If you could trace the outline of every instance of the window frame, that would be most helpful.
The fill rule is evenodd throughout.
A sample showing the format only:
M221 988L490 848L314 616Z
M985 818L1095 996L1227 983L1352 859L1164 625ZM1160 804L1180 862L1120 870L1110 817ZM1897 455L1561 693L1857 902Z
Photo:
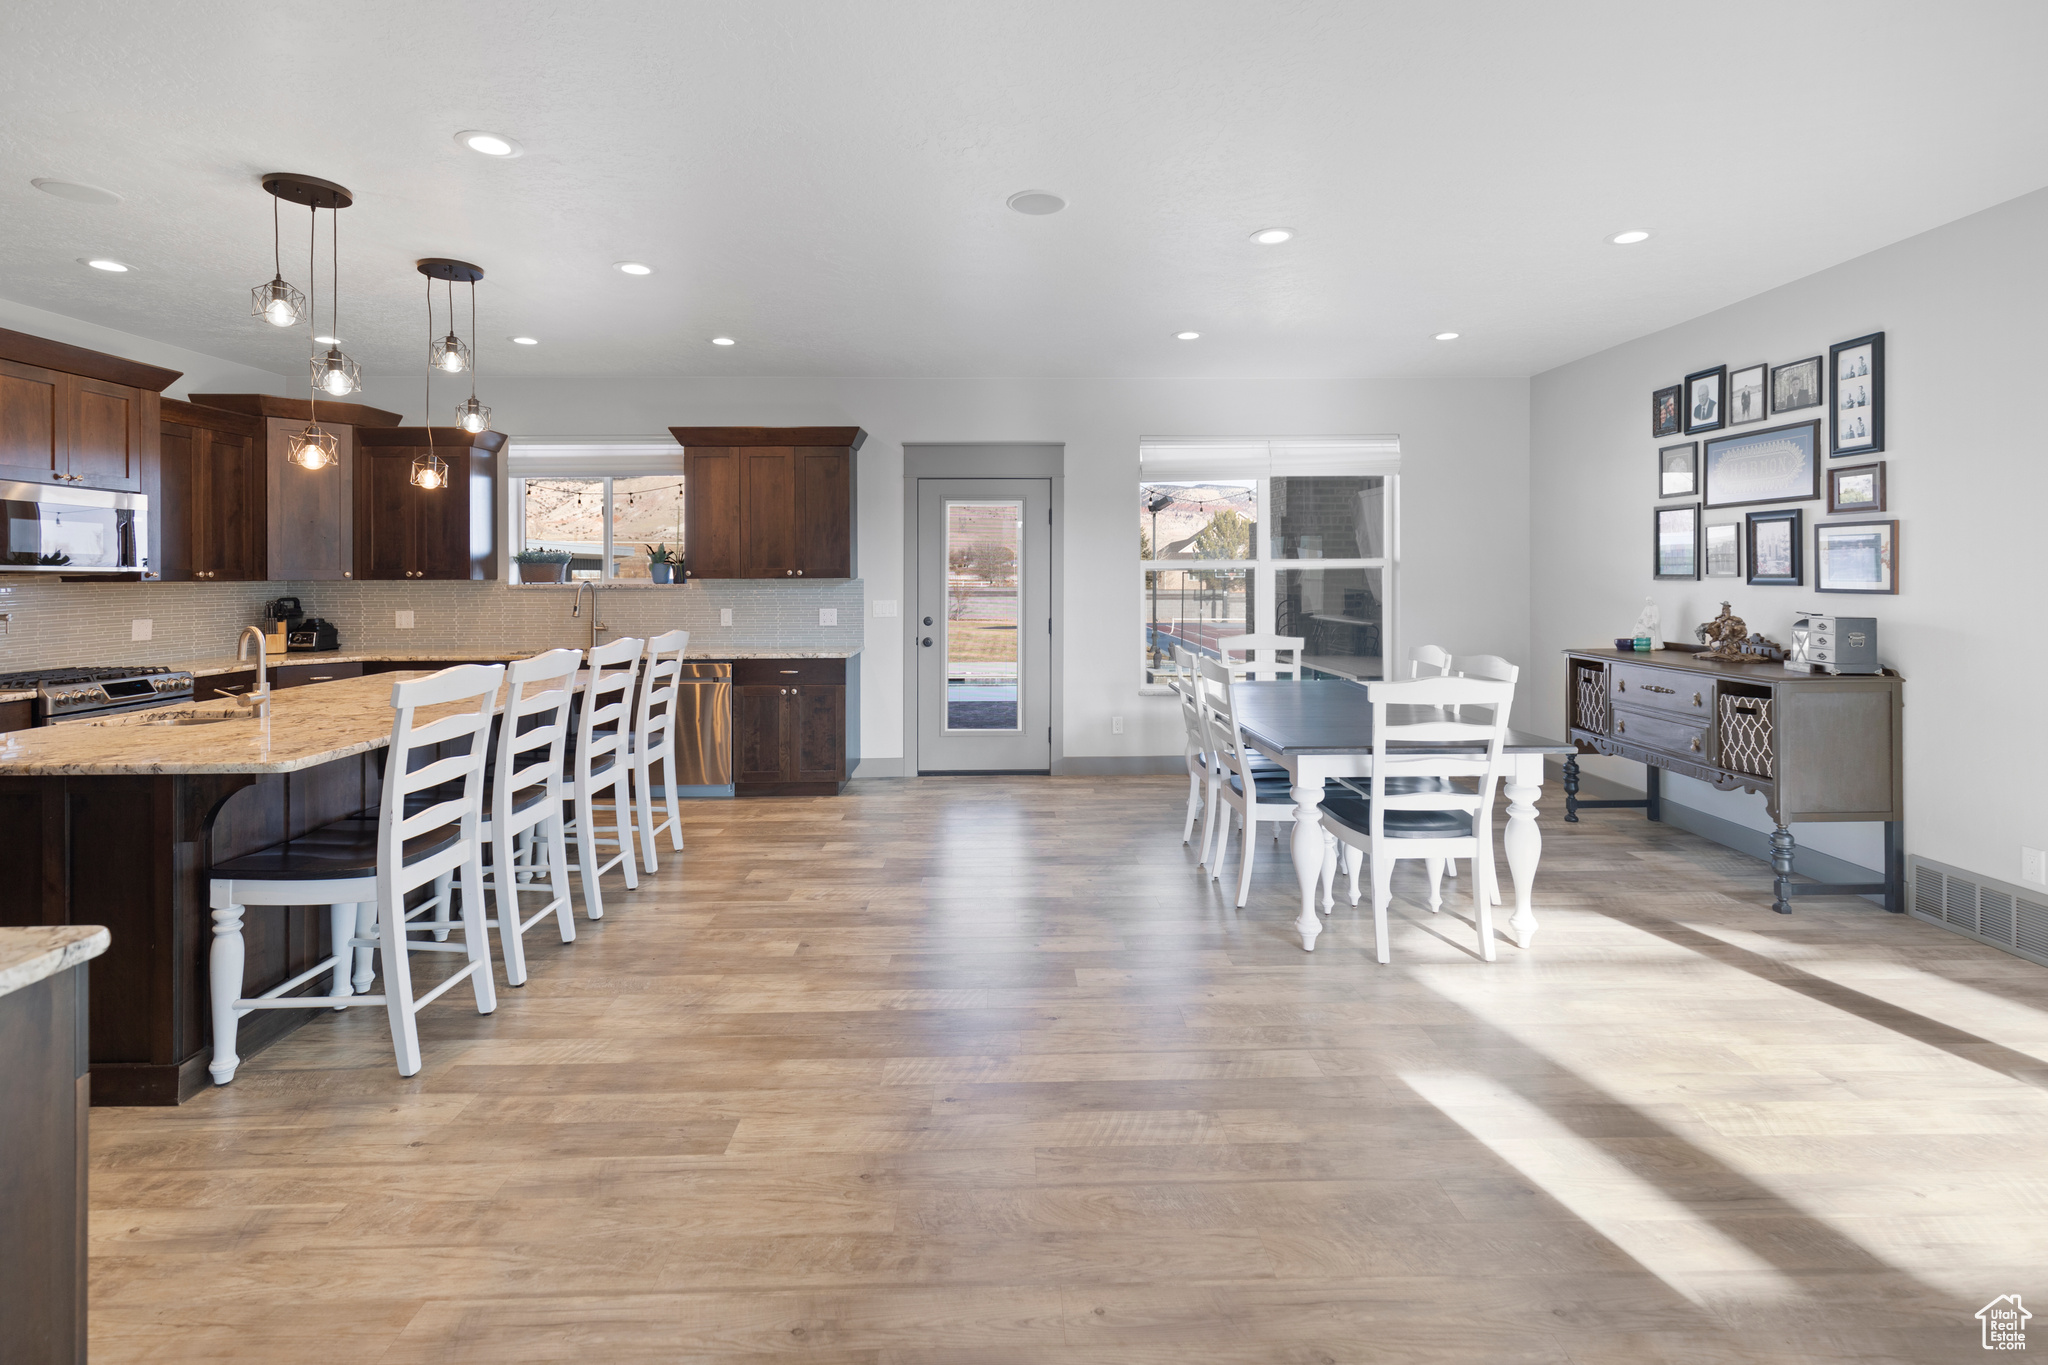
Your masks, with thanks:
M525 486L528 480L587 480L601 483L603 541L600 553L600 575L594 579L568 579L562 584L523 584L519 586L572 586L578 582L618 586L660 586L643 579L617 577L614 572L618 562L614 494L615 480L643 478L684 480L684 451L669 438L542 438L511 442L505 452L505 572L509 573L510 557L526 547Z

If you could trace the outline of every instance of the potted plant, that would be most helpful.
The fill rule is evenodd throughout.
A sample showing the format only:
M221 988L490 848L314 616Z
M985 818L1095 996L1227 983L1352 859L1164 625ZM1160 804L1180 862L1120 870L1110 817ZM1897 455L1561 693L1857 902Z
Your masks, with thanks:
M667 584L671 582L678 562L675 555L664 543L653 546L643 545L649 561L650 576L653 582L659 584Z
M540 547L521 550L511 557L518 566L521 581L527 583L560 583L566 581L568 569L572 556L569 550Z

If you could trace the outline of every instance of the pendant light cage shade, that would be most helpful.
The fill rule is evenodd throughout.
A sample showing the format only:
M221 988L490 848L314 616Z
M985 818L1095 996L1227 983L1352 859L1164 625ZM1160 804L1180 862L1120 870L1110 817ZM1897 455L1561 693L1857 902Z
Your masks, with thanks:
M473 395L455 408L455 423L459 429L469 434L480 434L490 430L492 410Z
M293 325L306 315L307 303L302 292L280 277L252 289L251 316L261 318L275 326L284 327Z
M338 462L338 438L322 429L315 423L310 423L306 428L292 436L288 443L288 457L291 462L307 470L316 471L331 467Z
M431 368L447 373L460 373L470 369L472 362L472 348L452 331L431 347L428 362Z
M439 456L431 453L423 457L415 458L411 466L410 483L424 490L441 490L447 488L449 481L449 464Z
M361 368L358 362L348 357L337 348L331 348L324 355L311 358L309 364L312 382L317 389L328 396L341 397L360 391L362 385Z

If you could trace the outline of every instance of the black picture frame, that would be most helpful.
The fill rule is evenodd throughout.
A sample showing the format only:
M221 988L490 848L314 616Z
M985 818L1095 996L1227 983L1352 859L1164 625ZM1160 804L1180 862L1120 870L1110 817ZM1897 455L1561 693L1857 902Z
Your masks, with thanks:
M1682 426L1681 416L1684 386L1676 385L1654 391L1652 397L1652 439L1681 434Z
M1899 521L1894 518L1862 521L1816 523L1814 528L1815 592L1872 595L1896 595L1899 590ZM1864 540L1870 528L1880 528L1875 549L1876 564L1883 571L1876 576L1875 585L1845 587L1843 577L1831 569L1841 563L1832 541L1849 538L1842 533L1852 533L1854 539ZM1868 578L1855 580L1860 583L1872 582Z
M1872 454L1884 452L1885 384L1884 333L1878 332L1830 346L1828 366L1830 457ZM1844 377L1843 369L1852 369L1856 372Z
M1698 502L1653 509L1653 571L1655 579L1697 581L1700 576L1700 542L1701 508ZM1674 535L1673 546L1684 548L1684 565L1667 569L1666 553L1667 518L1671 519L1667 526Z
M1700 496L1698 452L1699 442L1687 442L1658 448L1658 490L1655 496L1659 498L1696 497ZM1673 481L1680 470L1673 465L1682 465L1683 483Z
M1770 395L1772 415L1820 406L1824 400L1824 387L1822 380L1824 357L1816 356L1770 368Z
M1703 527L1702 565L1704 577L1740 578L1742 561L1741 546L1743 529L1742 523L1709 523ZM1725 567L1717 567L1717 558L1725 554Z
M1747 567L1746 583L1753 586L1804 586L1803 544L1803 509L1792 508L1748 513L1745 518L1744 550ZM1760 562L1758 551L1759 527L1765 528L1767 558ZM1785 557L1781 560L1775 552L1779 538L1784 538ZM1781 572L1781 565L1790 570Z
M1832 516L1839 515L1851 516L1885 512L1887 508L1886 461L1875 461L1867 464L1852 466L1830 467L1827 472L1827 513ZM1862 475L1872 475L1874 494L1872 499L1845 502L1842 497L1842 485L1846 479Z
M1725 364L1690 374L1685 378L1681 400L1685 417L1684 435L1723 429L1726 423L1727 368ZM1713 385L1710 400L1699 391L1698 385L1711 379ZM1708 416L1698 417L1704 406Z
M1732 427L1749 425L1766 420L1769 414L1768 365L1762 362L1729 372L1726 405L1727 426ZM1754 395L1746 415L1740 400L1743 395L1750 392Z
M1703 442L1701 484L1703 503L1710 509L1815 500L1822 497L1821 459L1819 453L1820 419L1731 434Z

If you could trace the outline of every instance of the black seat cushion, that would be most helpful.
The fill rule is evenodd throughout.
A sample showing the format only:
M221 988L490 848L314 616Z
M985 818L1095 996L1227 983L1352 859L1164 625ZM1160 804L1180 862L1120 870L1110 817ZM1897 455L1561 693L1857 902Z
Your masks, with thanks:
M1263 803L1284 802L1291 804L1291 781L1283 772L1275 778L1254 772L1254 787L1259 801ZM1228 780L1232 791L1242 795L1243 791L1242 779L1233 773Z
M209 870L211 878L288 881L339 879L375 876L376 870L378 820L374 817L357 816L335 821L268 848L213 864ZM454 846L460 837L460 826L451 824L404 841L403 862L409 865Z
M1391 809L1385 812L1383 835L1389 838L1447 838L1470 837L1473 831L1472 816L1466 812L1451 810L1411 810ZM1320 807L1321 811L1337 823L1361 835L1370 835L1370 802L1365 798L1347 793L1343 795L1327 797Z

